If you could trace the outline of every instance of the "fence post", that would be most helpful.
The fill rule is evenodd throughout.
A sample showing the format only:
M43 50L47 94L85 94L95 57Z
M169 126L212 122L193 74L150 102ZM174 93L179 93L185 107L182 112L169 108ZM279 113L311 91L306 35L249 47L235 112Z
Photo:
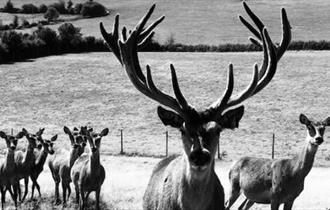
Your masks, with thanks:
M121 149L120 154L124 154L123 145L123 129L120 129L121 143Z
M272 138L272 159L274 159L274 153L275 139L275 133L273 133Z
M220 139L218 142L218 159L221 159L220 150Z
M168 131L165 132L166 136L166 158L168 155Z

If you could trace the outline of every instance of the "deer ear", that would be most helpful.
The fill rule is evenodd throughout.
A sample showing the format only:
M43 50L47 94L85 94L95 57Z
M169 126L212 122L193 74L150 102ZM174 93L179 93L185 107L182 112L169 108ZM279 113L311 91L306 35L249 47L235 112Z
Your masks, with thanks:
M239 122L241 119L244 113L244 106L241 106L239 107L228 111L224 114L222 116L219 120L218 124L220 124L222 128L233 129L240 127L239 126Z
M26 136L27 131L24 129L26 131L23 131L19 132L16 136L17 139L21 139L25 134Z
M68 135L72 135L70 129L68 127L64 126L63 131L64 129L64 133L66 133Z
M43 133L45 129L46 128L41 128L43 129L39 129L39 131L37 133L38 136L41 136Z
M7 137L7 135L2 131L0 131L0 136L1 138L6 139Z
M56 141L58 136L57 134L55 135L51 138L51 141Z
M175 128L179 128L182 127L183 123L184 123L184 119L179 115L174 112L170 111L165 109L160 106L158 106L157 111L158 115L162 122L165 126L169 125Z
M108 135L109 130L110 129L106 128L105 129L104 128L100 134L100 136L103 136L101 137Z
M330 117L329 117L323 121L323 124L326 126L330 126Z
M299 119L302 124L307 125L311 122L310 121L304 114L300 114Z

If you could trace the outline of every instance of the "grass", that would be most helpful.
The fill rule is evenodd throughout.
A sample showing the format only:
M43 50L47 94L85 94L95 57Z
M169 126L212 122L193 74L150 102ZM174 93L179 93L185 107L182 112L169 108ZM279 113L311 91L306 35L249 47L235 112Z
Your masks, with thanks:
M157 104L135 90L127 78L125 72L111 53L91 53L70 55L52 56L28 62L0 66L0 90L2 94L0 117L1 129L9 132L12 127L15 132L25 126L31 133L41 127L46 127L45 133L46 137L59 133L59 145L69 147L68 139L63 132L63 125L70 126L90 125L99 130L105 127L110 127L109 136L103 140L104 152L108 154L118 154L120 150L120 129L123 129L124 145L124 152L130 154L147 154L151 156L158 156L165 155L165 131L169 130L169 154L181 152L181 145L179 132L171 128L163 126L157 116L156 111ZM329 116L328 107L330 98L327 79L330 78L328 60L330 52L287 52L279 64L278 71L269 86L257 95L245 102L246 111L240 123L240 128L234 131L224 131L220 137L221 151L227 151L226 161L234 160L244 155L256 155L267 157L271 157L271 142L273 131L276 135L275 157L282 157L291 156L299 151L304 144L305 135L305 128L299 122L298 118L300 113L304 113L308 116L317 120L322 120ZM251 76L253 64L261 59L261 51L252 53L144 53L140 54L142 66L149 62L153 71L155 83L166 92L172 93L169 64L173 63L176 68L181 88L188 101L199 109L204 108L220 97L225 87L228 63L233 61L235 72L236 90L242 90L248 83ZM325 143L321 145L316 157L315 164L319 166L330 166L329 157L329 132L326 132ZM0 142L0 147L4 148L4 142Z
M106 178L101 193L101 205L102 209L119 210L142 210L142 198L150 176L152 169L160 159L156 158L107 156L103 155L101 159L102 163L105 167L106 171ZM299 210L312 210L316 209L325 210L329 204L328 197L330 189L324 186L324 180L330 176L330 169L320 168L314 168L307 177L305 184L305 189L297 199L294 205L294 209ZM41 199L37 197L32 201L26 201L20 205L20 209L39 209L70 210L77 209L74 199L75 196L74 189L66 207L62 209L62 205L53 205L54 195L54 185L48 167L45 168L38 180L41 187L42 197ZM215 168L216 172L220 179L225 190L226 195L228 195L229 186L228 177L228 171L231 163L220 161L216 161ZM256 205L251 209L258 210L265 210L269 209L269 205ZM88 209L93 209L94 199L94 194L92 193L89 200ZM7 195L7 206L12 208L13 204ZM241 197L232 209L237 209L239 203L244 199ZM29 193L28 199L31 197Z
M158 28L156 34L160 42L166 42L169 37L173 37L177 43L192 44L211 44L215 45L229 43L248 43L247 37L251 35L242 25L237 18L237 14L241 14L245 15L240 0L182 0L179 8L176 1L172 1L138 0L134 1L128 0L116 0L112 1L102 0L98 0L112 11L110 16L98 18L86 19L74 21L75 25L82 28L82 34L100 37L98 22L104 21L111 28L114 17L117 13L121 13L121 23L132 28L153 3L157 3L157 7L153 16L155 18L161 15L165 15L166 19ZM329 1L321 0L307 1L309 0L279 0L275 1L265 0L250 0L248 2L251 7L265 22L274 40L279 40L281 34L280 17L280 8L286 7L293 31L293 40L324 40L328 39L327 34L330 26L328 21L330 17L328 10L330 3ZM31 3L38 5L43 4L51 4L57 0L14 0L13 3L17 8L24 4ZM52 25L52 29L57 29L59 25ZM84 2L82 0L73 3Z

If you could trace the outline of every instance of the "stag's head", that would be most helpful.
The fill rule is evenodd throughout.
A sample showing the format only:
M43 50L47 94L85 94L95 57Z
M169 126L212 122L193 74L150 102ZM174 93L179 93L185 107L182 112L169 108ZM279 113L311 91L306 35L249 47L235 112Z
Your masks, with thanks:
M29 133L24 127L22 130L25 136L28 141L28 148L33 149L38 148L38 146L37 142L39 142L39 138L40 138L44 130L45 129L41 129L35 134Z
M330 126L330 117L322 121L313 121L307 118L304 114L300 114L300 115L299 119L301 123L305 125L307 130L307 138L306 138L309 143L313 145L318 146L322 144L324 140L324 134L325 128L326 126Z
M23 138L25 134L24 133L23 131L20 132L16 135L7 135L5 132L1 131L0 132L0 137L4 139L5 139L6 143L6 144L8 151L12 151L12 152L16 149L17 145L19 139Z
M233 65L229 64L227 87L222 97L221 97L209 107L202 111L198 111L191 105L186 100L180 89L174 66L170 65L173 89L175 97L166 94L156 87L153 81L150 67L146 65L146 76L142 71L140 65L137 52L154 34L153 30L159 23L163 21L164 16L158 19L148 27L145 26L155 7L154 4L149 11L141 20L137 25L134 30L128 32L124 26L121 32L121 40L119 37L119 15L116 16L112 33L108 33L101 22L100 26L101 32L110 49L124 67L130 80L136 88L143 94L170 109L170 111L162 107L158 107L158 115L163 123L178 129L181 131L185 154L191 169L197 171L204 171L212 165L217 145L219 140L220 132L226 129L233 129L237 128L244 113L244 107L241 103L264 88L271 80L275 74L278 60L286 50L291 39L291 33L285 10L282 10L283 34L282 43L278 46L272 42L264 25L254 13L248 7L244 2L244 6L248 14L257 27L257 30L243 18L239 18L257 38L250 40L255 44L259 45L263 50L264 57L261 69L255 64L251 81L247 88L237 95L232 96L234 86Z

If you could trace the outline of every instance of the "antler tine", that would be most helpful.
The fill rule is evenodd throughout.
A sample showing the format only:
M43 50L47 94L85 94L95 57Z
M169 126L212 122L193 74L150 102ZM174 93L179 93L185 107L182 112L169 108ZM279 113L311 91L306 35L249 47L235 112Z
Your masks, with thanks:
M284 8L283 7L281 11L282 25L282 39L280 44L278 45L273 44L275 48L277 57L278 62L288 47L291 41L292 36L291 32L291 28L286 12ZM261 45L262 33L264 26L264 25L260 19L255 15L249 7L246 2L243 2L243 4L244 8L254 23L256 25L257 29L255 28L247 21L241 16L239 16L239 18L244 25L255 35L258 40L251 38L253 39L252 43L260 43L257 45Z
M145 30L144 28L153 11L154 11L155 5L153 5L142 19L138 23L133 31L127 36L127 32L126 28L123 28L122 33L122 40L119 40L118 33L118 27L119 17L116 16L113 33L107 34L101 22L100 27L102 35L121 63L125 68L128 76L130 80L136 88L139 91L148 97L172 109L182 116L185 117L185 109L190 107L184 98L180 90L173 65L171 65L172 81L174 91L176 98L169 96L158 89L155 85L153 81L149 65L146 66L147 78L146 78L141 69L137 52L138 48L148 41L153 35L153 29L164 20L164 16L159 18L148 27ZM118 55L115 53L119 52Z

